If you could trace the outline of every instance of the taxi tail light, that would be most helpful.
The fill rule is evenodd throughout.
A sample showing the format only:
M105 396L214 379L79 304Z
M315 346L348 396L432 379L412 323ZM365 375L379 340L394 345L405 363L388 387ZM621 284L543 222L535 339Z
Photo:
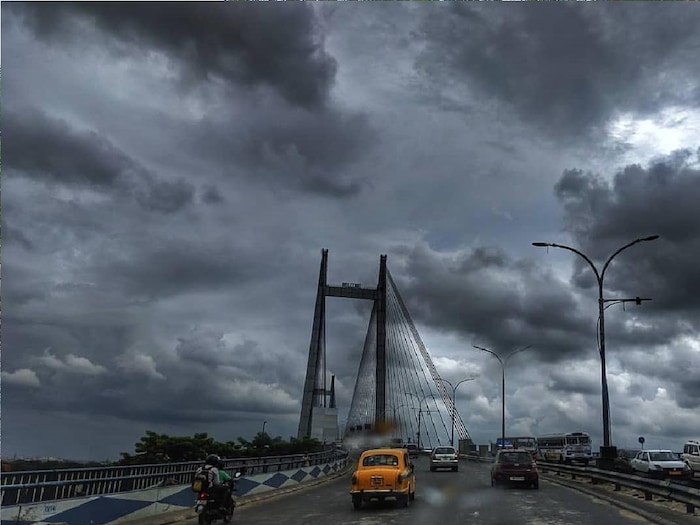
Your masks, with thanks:
M401 484L402 482L405 478L403 474L401 473L400 472L397 476L397 484Z
M353 485L357 484L358 480L357 475L355 472L352 477L351 482Z
M199 499L206 499L207 497L207 493L205 492L200 492L199 497Z

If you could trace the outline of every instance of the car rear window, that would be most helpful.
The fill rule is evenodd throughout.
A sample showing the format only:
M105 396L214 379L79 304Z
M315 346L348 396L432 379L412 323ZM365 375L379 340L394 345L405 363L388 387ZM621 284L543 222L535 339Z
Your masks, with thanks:
M679 459L671 452L654 452L649 454L651 461L673 461Z
M530 454L523 452L507 452L500 455L500 462L505 463L528 463L532 460Z
M454 448L448 447L441 447L435 449L435 454L454 454L455 452Z
M377 455L370 455L364 458L362 462L363 466L398 466L399 463L398 456L385 454L379 454Z

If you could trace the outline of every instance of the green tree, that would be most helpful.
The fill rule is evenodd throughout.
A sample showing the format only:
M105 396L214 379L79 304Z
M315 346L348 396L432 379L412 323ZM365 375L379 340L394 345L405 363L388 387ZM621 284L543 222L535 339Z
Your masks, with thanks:
M292 438L287 442L279 436L273 438L266 433L258 432L251 442L242 437L237 438L237 443L233 441L218 442L206 433L197 433L192 436L178 436L172 437L165 434L161 434L148 430L135 445L133 455L123 451L118 464L126 465L131 464L144 464L164 462L173 462L196 461L204 460L208 454L217 454L223 458L260 456L261 455L283 455L309 453L320 451L323 447L319 440L306 438L299 440Z

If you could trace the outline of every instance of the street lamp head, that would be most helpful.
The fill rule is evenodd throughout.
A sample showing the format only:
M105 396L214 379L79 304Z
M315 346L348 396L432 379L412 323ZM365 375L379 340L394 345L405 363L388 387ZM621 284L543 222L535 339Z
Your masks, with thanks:
M641 239L641 241L652 241L657 239L661 236L657 235L653 235Z
M546 247L551 245L550 243L540 242L533 242L532 245L538 247Z

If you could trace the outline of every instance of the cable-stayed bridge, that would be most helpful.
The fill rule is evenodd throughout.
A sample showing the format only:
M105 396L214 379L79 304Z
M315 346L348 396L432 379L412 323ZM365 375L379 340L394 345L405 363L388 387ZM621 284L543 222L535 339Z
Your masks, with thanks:
M387 267L387 256L381 254L378 285L371 288L354 283L327 284L328 250L323 248L311 339L298 433L299 438L309 436L332 442L337 436L338 418L333 377L328 389L326 363L326 297L339 297L374 301L367 331L351 404L344 429L340 429L344 438L379 436L385 441L392 439L415 443L424 448L450 444L454 433L455 439L470 439L469 433L455 408L449 391L440 377L402 299Z

